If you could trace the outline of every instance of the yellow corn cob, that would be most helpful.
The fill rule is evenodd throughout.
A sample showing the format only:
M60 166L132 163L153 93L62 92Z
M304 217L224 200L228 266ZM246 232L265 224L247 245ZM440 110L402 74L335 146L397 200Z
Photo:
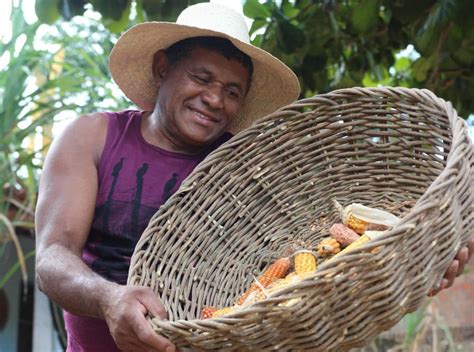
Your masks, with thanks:
M237 308L235 307L226 307L221 309L220 309L216 311L212 314L212 318L217 318L237 311Z
M355 241L350 244L345 248L341 251L328 260L328 262L333 260L343 254L358 247L359 247L370 240L370 237L366 235L362 235L359 239Z
M261 301L267 298L267 293L261 290L257 292L256 293L256 294L254 298L253 297L253 302L256 302Z
M276 280L282 278L286 276L289 270L290 266L290 262L289 258L284 257L277 260L266 269L262 275L257 278L258 283L253 282L248 290L241 296L240 296L236 302L237 306L243 304L249 295L253 292L257 291L261 291L261 287L267 287Z
M268 294L272 294L277 292L287 287L297 283L301 281L302 279L295 272L291 272L284 278L280 280L275 281L267 290ZM289 307L295 304L301 300L301 297L297 297L280 303L277 305L282 306Z
M368 227L369 223L363 220L362 220L351 214L350 214L347 219L345 225L352 229L353 230L357 233L362 235Z
M295 254L294 259L294 266L296 274L301 278L316 270L317 264L316 258L312 252L308 251L300 251Z
M278 305L281 306L290 307L297 303L301 300L301 297L296 297L283 302Z
M289 283L291 283L295 282L300 281L299 277L297 275L294 271L292 271L282 280L284 280Z
M254 296L251 295L246 299L252 302L257 302L266 299L269 295L278 291L294 283L299 280L298 276L292 272L293 276L288 275L284 278L276 280L264 290L256 291Z
M317 250L321 256L328 256L340 252L340 244L336 239L332 238L327 238L323 240L317 245Z

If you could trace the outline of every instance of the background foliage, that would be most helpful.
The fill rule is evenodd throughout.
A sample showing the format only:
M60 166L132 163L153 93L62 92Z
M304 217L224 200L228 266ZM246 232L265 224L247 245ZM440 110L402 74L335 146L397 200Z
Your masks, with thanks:
M386 85L427 88L454 104L460 115L465 117L474 112L474 69L474 22L466 14L474 13L474 1L470 0L296 0L270 1L246 0L244 6L244 14L254 20L251 29L254 44L267 50L283 60L296 72L302 84L304 97L344 87ZM37 14L41 21L52 23L61 17L67 20L76 15L81 15L88 6L102 14L103 22L111 31L117 33L127 28L130 24L129 18L132 6L136 13L135 21L153 20L174 21L181 10L188 5L203 1L109 0L36 0ZM411 45L414 49L411 56L400 56L399 52Z
M111 82L107 67L108 53L121 32L136 23L152 20L173 21L186 6L203 1L181 0L36 0L35 9L39 22L32 24L25 23L20 0L11 15L14 30L10 39L0 38L0 78L0 180L3 187L0 196L0 289L20 267L26 281L24 263L35 254L22 252L18 239L19 234L33 236L34 214L38 179L44 156L52 137L52 124L65 115L74 116L107 109L118 110L127 108L130 104ZM474 111L474 24L469 15L474 12L474 0L293 0L269 1L245 0L244 14L253 20L250 30L253 43L280 58L292 68L299 77L305 97L345 87L387 85L427 88L454 104L461 116L466 117ZM406 348L416 343L417 338L433 320L422 310L407 317ZM1 260L12 242L20 259L15 266L4 271ZM82 16L91 10L102 14L98 20ZM447 331L445 341L452 341Z
M1 42L0 58L8 62L0 68L0 177L3 187L0 197L0 260L8 242L14 243L24 275L24 257L18 242L17 231L32 231L37 184L45 152L51 139L52 123L64 112L76 115L107 109L120 110L130 105L111 82L107 67L108 55L119 34L124 30L137 23L150 20L173 21L186 6L203 1L188 0L35 0L35 11L39 21L31 25L26 23L20 9L22 1L17 0L12 13L13 33L10 40ZM250 31L253 44L263 48L280 58L296 72L303 88L302 98L344 87L385 85L427 88L454 104L460 115L466 118L474 112L474 24L466 14L474 13L474 0L332 0L246 0L243 7L245 15L252 20ZM82 16L91 10L101 14L97 20ZM46 34L38 35L44 24L49 24ZM0 288L11 273L5 276L0 275ZM40 40L44 46L40 49L34 44Z
M0 56L5 63L0 69L0 161L0 183L3 189L0 198L0 290L19 267L26 282L25 260L33 255L23 253L18 236L20 234L32 236L34 227L34 210L36 201L37 185L45 153L52 138L53 123L63 114L78 115L105 108L122 109L129 105L122 96L113 90L108 71L107 55L113 45L113 38L100 22L90 20L80 23L57 23L41 38L42 46L37 46L39 23L30 24L26 23L20 5L13 8L11 19L13 25L11 39L1 41ZM5 268L1 260L7 253L7 246L13 243L19 260L17 265L11 268Z

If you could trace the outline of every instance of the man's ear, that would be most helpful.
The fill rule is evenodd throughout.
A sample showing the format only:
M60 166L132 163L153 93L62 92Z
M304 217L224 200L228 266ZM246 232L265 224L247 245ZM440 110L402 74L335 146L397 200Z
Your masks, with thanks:
M153 60L152 71L155 83L157 87L159 86L161 81L165 75L168 70L169 66L168 60L164 51L165 50L158 50L154 55Z

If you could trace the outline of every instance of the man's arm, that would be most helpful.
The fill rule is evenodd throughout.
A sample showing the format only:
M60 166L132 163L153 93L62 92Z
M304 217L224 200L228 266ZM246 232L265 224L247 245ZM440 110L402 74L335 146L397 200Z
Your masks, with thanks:
M55 302L71 313L104 319L107 323L115 341L121 350L163 350L167 347L175 348L168 340L156 334L146 321L145 316L148 312L164 319L167 313L150 288L124 286L108 281L92 271L81 259L82 251L87 238L93 218L98 187L97 170L107 131L107 120L100 113L75 119L53 143L47 156L42 174L36 211L36 273L39 288Z

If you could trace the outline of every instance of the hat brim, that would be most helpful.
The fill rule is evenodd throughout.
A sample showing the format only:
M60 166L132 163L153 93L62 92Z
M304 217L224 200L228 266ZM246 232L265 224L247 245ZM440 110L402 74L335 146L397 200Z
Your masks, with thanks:
M153 111L157 96L157 88L152 73L153 56L159 49L164 49L181 40L192 37L203 36L213 36L227 38L240 50L245 53L252 59L254 70L251 86L240 112L231 123L229 130L235 133L251 125L253 121L270 113L292 102L297 99L300 91L299 81L295 74L287 66L274 56L259 48L236 39L220 32L167 22L149 22L134 26L122 35L111 52L109 60L109 68L114 80L126 96L140 108L147 111Z

